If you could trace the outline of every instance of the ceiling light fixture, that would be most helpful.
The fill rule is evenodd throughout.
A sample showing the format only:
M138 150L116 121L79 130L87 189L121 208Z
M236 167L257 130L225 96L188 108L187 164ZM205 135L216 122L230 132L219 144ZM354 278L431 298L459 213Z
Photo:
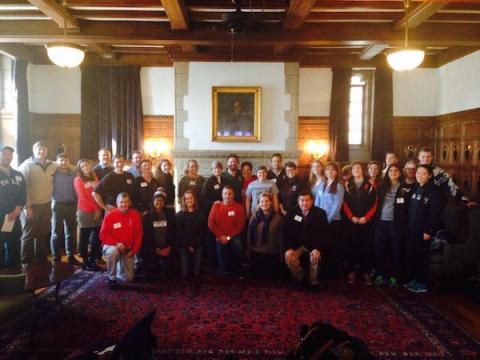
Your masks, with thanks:
M387 61L390 67L397 71L406 71L414 69L418 67L423 61L426 53L422 50L416 49L408 49L408 9L410 5L410 0L404 0L404 4L406 17L405 22L405 48L400 50L394 51L387 54Z
M64 41L61 43L56 43L50 44L46 46L49 59L56 65L60 67L67 68L71 68L75 67L79 65L83 62L85 55L85 51L81 46L73 44L68 43L67 38L67 16L66 1L62 3L64 10Z

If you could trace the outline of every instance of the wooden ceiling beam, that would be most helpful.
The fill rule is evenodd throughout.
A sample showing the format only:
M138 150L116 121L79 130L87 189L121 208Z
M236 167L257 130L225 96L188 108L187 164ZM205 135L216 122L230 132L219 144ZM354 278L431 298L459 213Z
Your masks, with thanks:
M373 43L387 43L391 46L403 46L403 31L394 31L390 24L378 23L345 23L341 24L331 23L305 24L301 30L282 32L276 24L260 24L254 32L247 32L235 39L235 45L246 45L251 44L266 45L319 46L340 45L344 46L355 45L367 46ZM213 29L210 24L198 24L190 32L180 31L172 31L168 23L104 22L103 23L86 21L81 23L81 30L77 33L69 35L70 40L80 44L101 43L109 44L156 45L215 45L228 44L230 38L223 29ZM438 23L432 24L424 23L417 28L410 38L410 45L415 46L469 46L476 47L480 46L480 24L450 24ZM60 41L63 36L62 31L49 21L0 21L0 43L46 43Z
M182 51L185 53L196 53L198 50L197 46L193 45L183 45L182 47Z
M110 46L104 44L92 43L90 44L89 45L89 49L98 54L103 58L106 59L113 59L115 58L115 54Z
M292 46L287 44L277 44L279 45L275 45L274 48L273 53L276 54L284 54L289 52Z
M169 19L172 30L189 30L189 25L188 10L183 0L161 0L161 2Z
M340 1L328 0L318 0L312 9L312 12L325 11L335 10L350 11L382 10L401 11L404 9L403 2L399 1L383 1L361 0Z
M443 66L444 65L452 61L456 60L472 53L480 49L480 47L476 48L468 47L450 47L443 53L437 56L437 67Z
M408 28L415 28L427 20L438 11L448 5L449 1L426 1L421 3L417 6L411 10L408 10ZM406 26L407 22L407 16L404 16L403 18L396 21L395 24L395 29L402 29Z
M165 48L148 47L125 47L121 46L123 47L113 47L113 52L116 53L121 53L140 54L167 54L167 52Z
M389 45L384 43L378 43L376 44L372 44L367 47L363 51L359 56L361 60L370 60L382 52L389 47Z
M61 29L65 28L69 30L78 30L79 26L77 21L64 7L54 0L28 0L31 4L35 6L57 24Z
M168 54L131 54L127 53L123 54L119 54L113 59L106 59L95 53L87 53L84 61L82 65L97 65L120 64L125 64L145 66L172 66L173 64Z
M72 10L71 13L78 19L92 20L99 21L105 21L112 20L116 21L120 20L143 21L141 20L150 21L169 21L168 17L164 11L139 11L117 10L104 10L100 11L92 10Z
M317 0L290 0L289 8L288 8L283 24L283 30L297 30L301 29L312 8L315 4Z
M28 47L22 44L6 43L8 44L0 44L0 52L10 57L15 58L19 58L31 63L35 63L35 58L31 51L28 48Z
M358 56L354 54L326 55L314 55L308 54L300 63L300 67L325 67L340 66L359 67L357 68L366 67L386 67L387 65L386 57L382 56L366 61L360 60ZM421 66L423 68L433 68L437 67L436 57L427 55Z

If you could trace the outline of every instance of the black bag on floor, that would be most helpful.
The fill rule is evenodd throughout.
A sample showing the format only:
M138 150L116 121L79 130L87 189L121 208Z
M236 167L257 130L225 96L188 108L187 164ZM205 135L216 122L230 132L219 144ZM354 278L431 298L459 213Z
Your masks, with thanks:
M374 359L367 346L364 341L357 337L353 337L329 324L318 322L314 322L309 326L304 324L300 330L300 340L295 349L288 354L287 359L292 360L298 359L311 360L319 359L324 360L365 360Z

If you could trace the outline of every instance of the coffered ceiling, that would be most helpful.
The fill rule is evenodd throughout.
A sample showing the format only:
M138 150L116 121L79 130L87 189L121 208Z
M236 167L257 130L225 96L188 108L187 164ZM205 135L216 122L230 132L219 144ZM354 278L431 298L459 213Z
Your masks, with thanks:
M403 46L405 22L404 0L242 0L241 5L242 18L235 34L225 22L227 16L233 23L236 6L229 0L68 0L65 8L60 0L0 0L0 50L38 64L49 64L44 45L64 40L63 27L67 29L69 41L83 46L87 49L86 63L95 64L121 63L160 66L170 66L175 61L295 61L306 67L327 67L335 65L373 66L385 63L385 54L389 51ZM423 67L436 67L480 49L480 1L412 1L408 21L410 45L425 49L427 54Z

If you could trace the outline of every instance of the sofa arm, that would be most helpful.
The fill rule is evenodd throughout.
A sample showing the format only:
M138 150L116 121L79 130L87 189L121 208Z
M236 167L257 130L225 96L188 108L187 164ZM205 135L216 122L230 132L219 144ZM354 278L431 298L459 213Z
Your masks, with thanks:
M19 294L25 292L25 274L15 274L13 275L0 275L0 295L12 295Z

